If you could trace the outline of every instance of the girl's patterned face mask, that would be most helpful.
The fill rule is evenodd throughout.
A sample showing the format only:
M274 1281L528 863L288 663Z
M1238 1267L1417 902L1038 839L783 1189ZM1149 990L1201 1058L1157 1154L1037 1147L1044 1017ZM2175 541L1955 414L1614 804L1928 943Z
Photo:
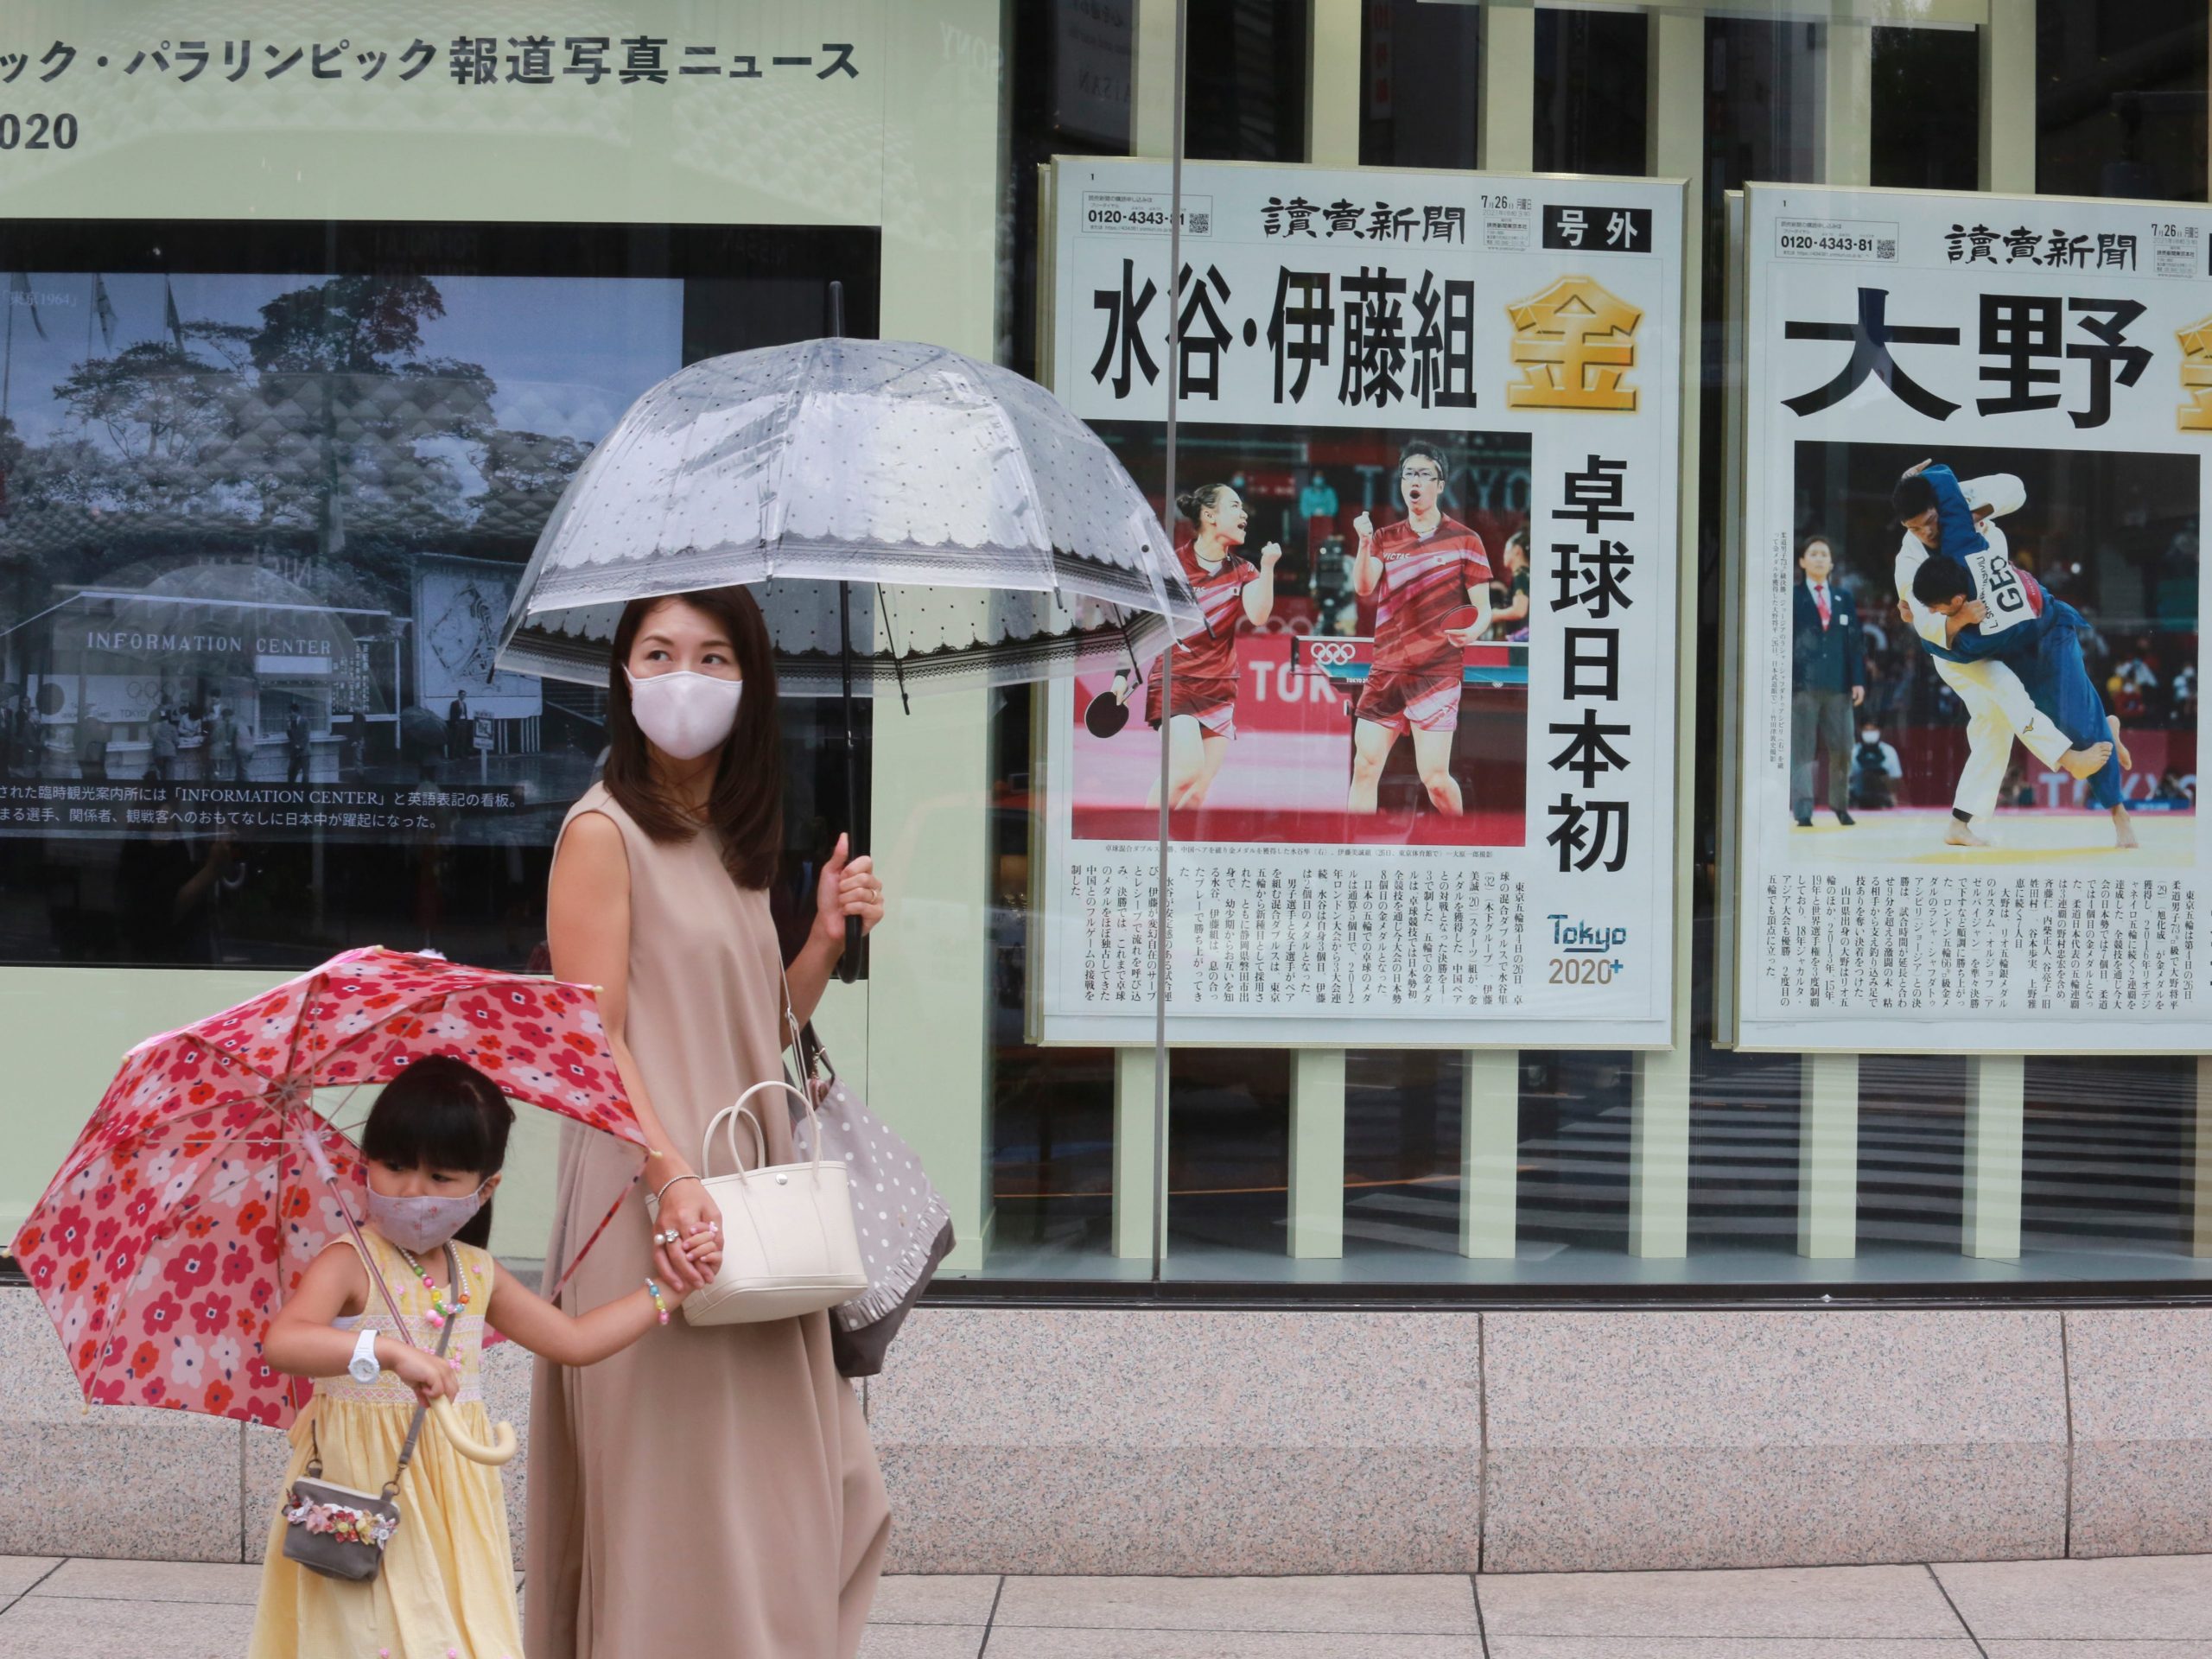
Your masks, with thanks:
M473 1192L459 1198L427 1195L410 1197L388 1197L369 1189L367 1203L367 1223L386 1239L404 1249L418 1255L442 1245L474 1218L484 1204L486 1182Z

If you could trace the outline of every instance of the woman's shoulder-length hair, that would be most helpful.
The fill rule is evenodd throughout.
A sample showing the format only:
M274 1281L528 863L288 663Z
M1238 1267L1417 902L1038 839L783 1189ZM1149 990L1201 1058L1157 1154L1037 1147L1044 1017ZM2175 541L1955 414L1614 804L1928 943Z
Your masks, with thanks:
M775 876L782 849L782 768L772 645L760 607L751 594L739 586L635 600L626 605L616 630L609 660L607 728L608 751L602 779L609 793L647 835L658 842L681 842L699 832L702 823L658 788L652 778L647 741L636 721L625 665L647 618L665 603L681 603L714 620L731 642L744 683L734 727L722 746L704 821L717 835L725 867L735 882L747 888L766 889Z

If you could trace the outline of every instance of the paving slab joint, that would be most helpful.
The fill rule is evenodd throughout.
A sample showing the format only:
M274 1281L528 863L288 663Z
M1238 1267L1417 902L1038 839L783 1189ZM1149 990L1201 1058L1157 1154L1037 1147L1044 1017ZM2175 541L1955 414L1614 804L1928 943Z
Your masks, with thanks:
M70 1557L63 1556L55 1560L54 1563L16 1596L7 1599L4 1604L0 1604L0 1614L3 1614L18 1602L33 1593L41 1585L69 1563Z
M2066 1559L2073 1559L2072 1541L2075 1504L2075 1443L2070 1353L2069 1313L2061 1309L2059 1318L2062 1394L2065 1420L2065 1478L2063 1516L2063 1554Z
M1966 1619L1947 1586L1943 1585L1940 1575L1936 1573L1932 1564L1922 1563L1923 1567L1968 1639L1973 1642L1978 1654L1987 1659L1987 1650Z

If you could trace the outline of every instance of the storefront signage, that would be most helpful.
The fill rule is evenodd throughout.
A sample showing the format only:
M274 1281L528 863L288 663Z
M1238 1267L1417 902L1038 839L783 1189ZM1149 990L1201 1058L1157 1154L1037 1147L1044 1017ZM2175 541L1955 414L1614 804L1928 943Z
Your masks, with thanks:
M894 25L880 0L833 0L798 9L753 0L639 0L616 8L511 11L492 25L419 4L370 8L315 0L272 17L264 7L197 8L165 18L143 8L79 3L15 7L0 22L0 208L13 217L80 217L89 197L105 216L817 224L877 224L903 158L887 156L885 115L895 39L931 34L938 8ZM269 165L270 133L281 132L283 166Z
M1735 1039L1745 1047L1930 1052L2202 1051L2211 992L2196 787L2201 531L2212 383L2212 211L2163 204L1752 187L1744 222L1745 325L1737 726L1740 736L1735 892Z
M1160 704L1157 662L1123 677L1128 721L1086 721L1108 676L1052 689L1034 1025L1044 1041L1149 1042L1155 988L1160 713L1171 732L1168 1034L1191 1043L1662 1046L1670 1041L1681 187L1666 183L1186 164L1179 205L1165 164L1084 161L1056 165L1052 383L1160 499L1169 383L1178 400L1179 531L1209 629L1177 647L1172 706ZM1179 207L1180 270L1167 268Z

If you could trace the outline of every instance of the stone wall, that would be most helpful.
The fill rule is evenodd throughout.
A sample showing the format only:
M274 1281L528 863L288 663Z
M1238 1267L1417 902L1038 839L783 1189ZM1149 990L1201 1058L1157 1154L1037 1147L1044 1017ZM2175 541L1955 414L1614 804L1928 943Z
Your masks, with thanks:
M2212 1551L2212 1310L1399 1312L927 1308L916 1313L866 1399L894 1507L893 1572L1262 1574L1493 1572L2018 1559ZM255 1561L264 1548L287 1452L281 1434L165 1411L81 1408L51 1329L28 1289L0 1290L0 1553ZM486 1403L527 1438L529 1357L504 1344L486 1357ZM509 1469L509 1503L518 1540L526 1454Z

